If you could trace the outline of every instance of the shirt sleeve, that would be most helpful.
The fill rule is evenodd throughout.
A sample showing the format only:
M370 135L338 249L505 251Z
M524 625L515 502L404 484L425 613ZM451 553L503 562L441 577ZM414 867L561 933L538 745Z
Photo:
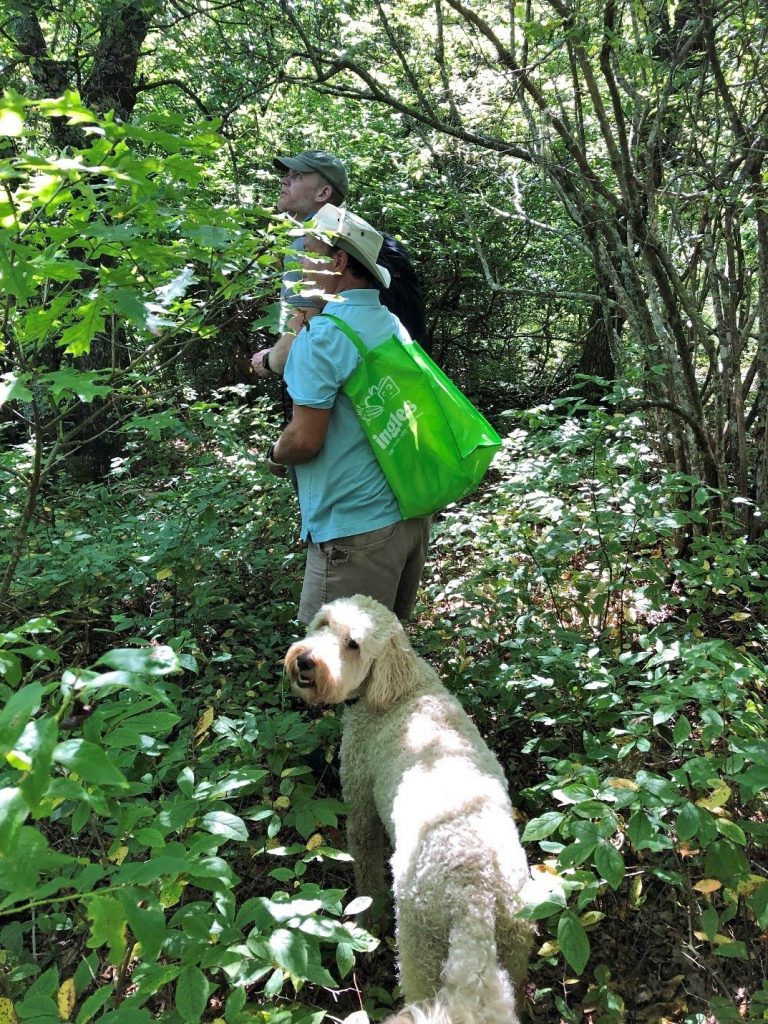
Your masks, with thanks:
M352 343L333 323L316 316L296 337L292 345L284 371L284 378L291 399L298 405L325 409L332 408L336 400L337 394L359 363L360 355Z

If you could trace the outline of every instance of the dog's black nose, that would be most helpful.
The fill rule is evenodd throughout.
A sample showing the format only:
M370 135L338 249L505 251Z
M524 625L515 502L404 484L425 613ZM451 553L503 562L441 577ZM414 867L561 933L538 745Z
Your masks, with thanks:
M300 671L309 671L315 667L315 661L308 653L301 653L297 659L297 665Z

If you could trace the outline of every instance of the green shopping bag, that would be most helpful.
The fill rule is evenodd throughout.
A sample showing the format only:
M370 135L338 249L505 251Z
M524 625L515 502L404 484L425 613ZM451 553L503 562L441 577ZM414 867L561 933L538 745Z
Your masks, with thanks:
M482 415L429 357L416 341L402 342L396 335L369 350L357 333L343 320L324 312L357 348L362 360L342 389L352 403L381 468L397 500L404 519L426 516L471 493L478 486L502 440Z

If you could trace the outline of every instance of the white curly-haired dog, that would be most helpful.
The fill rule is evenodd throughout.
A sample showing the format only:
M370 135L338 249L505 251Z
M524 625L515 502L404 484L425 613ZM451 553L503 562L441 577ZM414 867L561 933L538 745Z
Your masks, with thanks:
M414 653L396 616L372 598L357 596L324 605L310 624L308 636L292 645L284 661L294 692L311 705L350 702L345 710L341 757L343 796L350 805L347 842L354 857L358 892L381 902L388 899L389 887L386 868L387 837L391 848L401 983L408 1007L391 1021L437 1024L514 1024L518 1021L513 986L522 983L533 933L530 925L515 916L522 903L520 891L530 878L501 767L458 701L446 690L431 667Z

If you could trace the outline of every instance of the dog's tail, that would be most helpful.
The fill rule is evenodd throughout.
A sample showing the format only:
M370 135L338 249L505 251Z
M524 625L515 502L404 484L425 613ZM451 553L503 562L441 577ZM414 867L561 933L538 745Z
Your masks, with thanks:
M495 931L495 919L494 908L469 901L460 918L456 920L450 930L448 955L441 973L441 987L434 1000L428 1004L410 1005L402 1013L409 1014L414 1024L519 1024L513 987L509 974L499 962Z

